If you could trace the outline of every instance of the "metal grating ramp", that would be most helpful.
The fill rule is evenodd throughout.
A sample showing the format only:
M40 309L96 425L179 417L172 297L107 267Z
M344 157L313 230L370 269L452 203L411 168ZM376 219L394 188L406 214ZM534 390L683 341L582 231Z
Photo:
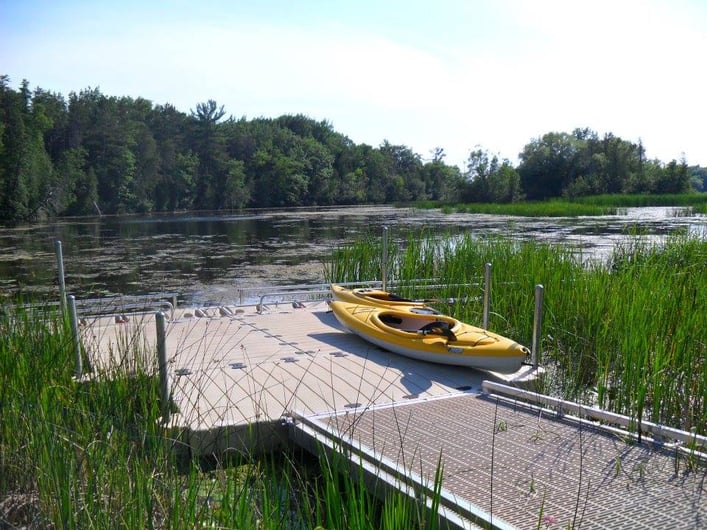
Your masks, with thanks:
M375 465L376 460L381 471L401 481L401 474L415 478L421 484L432 484L441 454L443 466L442 487L446 497L444 508L456 514L460 521L471 521L495 528L678 529L707 529L707 465L674 447L653 443L637 443L628 433L604 428L588 422L492 395L463 394L454 396L323 416L313 419L300 418L295 437L301 439L313 431L320 439L325 432L335 447L343 447L364 465Z

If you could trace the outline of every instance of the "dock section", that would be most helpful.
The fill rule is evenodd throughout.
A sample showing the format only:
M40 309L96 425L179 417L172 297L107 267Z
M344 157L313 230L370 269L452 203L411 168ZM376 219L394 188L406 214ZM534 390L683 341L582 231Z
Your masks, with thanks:
M451 528L597 528L602 529L707 528L707 465L678 447L645 439L640 443L631 434L482 390L484 380L506 378L470 369L418 362L382 350L341 329L324 300L299 304L283 303L266 306L176 309L165 324L169 382L174 410L167 422L177 450L197 454L277 449L293 441L315 452L327 447L348 457L352 465L364 469L372 483L405 491L430 505L436 473L441 470L439 517ZM155 367L155 314L83 319L82 342L94 371Z
M361 410L369 407L480 391L482 381L493 375L470 369L424 363L386 352L341 329L325 300L302 304L282 303L260 308L255 306L188 309L177 309L166 324L166 347L170 388L175 410L168 421L180 446L195 454L233 450L271 449L278 444L287 442L287 418L295 411L309 416L344 410ZM129 316L125 319L102 317L87 323L83 333L83 342L94 365L108 369L117 366L130 368L136 363L154 367L155 359L134 360L132 352L145 352L154 356L156 336L154 314Z

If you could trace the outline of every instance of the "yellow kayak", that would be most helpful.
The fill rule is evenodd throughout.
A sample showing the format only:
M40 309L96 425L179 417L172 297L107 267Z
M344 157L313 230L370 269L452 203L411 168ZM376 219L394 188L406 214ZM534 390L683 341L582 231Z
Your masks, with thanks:
M462 366L503 373L512 373L517 371L530 353L527 348L505 337L462 322L449 316L438 314L415 314L404 308L400 309L371 306L338 301L332 301L330 305L335 316L343 327L371 343L389 351L414 359L437 363Z
M438 311L426 305L425 302L407 299L384 290L372 288L361 288L349 289L332 283L331 288L333 300L370 306L402 309L421 314L438 314Z

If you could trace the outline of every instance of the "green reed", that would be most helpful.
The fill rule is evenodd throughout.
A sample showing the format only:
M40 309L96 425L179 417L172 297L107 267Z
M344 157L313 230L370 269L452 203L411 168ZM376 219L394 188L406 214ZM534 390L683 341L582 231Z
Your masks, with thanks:
M671 194L606 194L573 198L572 202L589 205L609 207L644 207L657 206L694 207L707 205L707 193L695 193Z
M513 203L474 203L449 206L443 208L446 212L504 215L528 217L569 217L615 215L616 211L615 207L581 203L555 199L544 201L533 201Z
M216 461L206 470L200 461L177 462L168 433L160 426L161 410L157 380L152 376L154 352L119 352L121 360L132 353L137 361L112 372L110 378L100 377L80 382L74 380L72 334L66 321L53 309L0 308L0 502L14 495L24 506L23 514L8 522L14 527L80 529L148 528L169 529L198 528L384 528L421 527L426 514L400 493L380 502L366 489L362 476L345 471L343 457L322 459L314 465L293 452L280 456L244 455L228 461Z
M423 232L389 249L391 265L389 280L397 292L420 299L437 300L437 308L470 323L480 325L483 307L481 299L484 263L492 263L492 281L490 329L529 345L532 339L535 285L544 285L544 316L542 342L543 361L556 375L546 381L547 391L569 399L593 400L603 407L641 419L647 419L703 433L707 430L707 294L707 242L685 236L669 237L660 243L648 244L636 236L628 236L625 244L619 246L605 264L583 264L582 256L569 246L535 242L520 242L502 238L479 238L468 235L455 236ZM335 253L327 273L329 282L364 281L377 277L356 275L356 266L340 262L368 259L372 250L364 240ZM420 278L434 278L439 286L432 293L414 281ZM335 274L347 270L349 275Z
M608 194L578 197L569 199L550 199L543 201L525 201L514 203L486 203L446 204L433 201L419 202L414 205L419 208L432 209L440 208L447 213L468 213L519 216L542 217L567 217L615 215L619 208L661 206L691 207L695 213L704 213L707 206L707 193L695 193L678 194Z

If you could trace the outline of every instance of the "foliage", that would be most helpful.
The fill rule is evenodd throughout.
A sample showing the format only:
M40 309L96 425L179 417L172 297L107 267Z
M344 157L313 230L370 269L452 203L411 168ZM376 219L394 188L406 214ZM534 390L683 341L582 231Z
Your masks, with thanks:
M694 213L704 213L707 206L707 193L700 193L692 192L680 194L609 194L585 196L568 199L549 199L541 201L527 201L516 203L480 203L476 202L456 204L443 204L440 209L447 213L472 213L515 216L542 217L569 217L615 215L620 212L620 208L639 207L673 207L678 208L676 215L680 215L679 209L683 208ZM415 203L416 207L429 209L440 208L440 203L433 201L423 201Z
M674 160L665 165L657 160L646 160L642 143L635 144L621 139L609 133L600 138L597 133L588 129L575 129L572 134L552 132L530 142L520 154L520 164L518 168L523 188L529 199L541 199L561 196L572 197L599 194L642 193L682 193L690 191L690 174L685 160L678 162Z
M472 203L512 203L520 201L524 196L521 186L520 177L517 171L513 168L508 160L499 161L497 155L491 155L480 147L470 153L467 163L466 182L461 191L461 198L463 202Z
M698 166L693 166L689 168L692 186L695 190L703 192L707 192L707 168L703 168Z
M105 96L96 87L69 94L68 100L39 88L32 94L26 81L19 92L10 88L8 76L1 76L0 91L0 222L28 221L42 215L76 215L166 211L178 209L229 210L245 208L377 203L427 199L447 200L455 190L456 169L443 164L441 157L426 165L411 149L386 142L378 148L355 144L325 122L318 122L302 115L287 115L274 119L258 118L253 120L226 118L226 111L213 100L198 104L188 116L169 105L155 105L141 98Z
M596 133L585 129L567 133L549 133L525 146L518 168L478 147L471 151L464 171L444 163L444 149L436 148L427 162L409 148L384 141L378 148L353 142L325 121L319 122L302 115L284 115L277 118L235 119L213 100L198 103L188 115L167 104L158 106L142 98L106 96L97 87L69 93L68 99L38 87L32 93L26 80L17 91L11 88L8 76L0 76L0 222L15 223L47 216L103 214L183 210L231 210L252 207L271 207L393 203L425 200L506 203L562 196L573 197L599 193L681 193L693 186L704 189L702 169L673 161L666 164L644 160L643 148L609 134L600 139Z
M444 212L471 213L533 217L571 217L612 215L616 213L616 208L599 205L571 202L564 200L554 199L545 201L529 201L511 204L491 203L471 203L443 207Z
M662 194L644 194L599 195L586 197L580 197L572 200L573 203L608 207L648 207L652 206L675 207L690 207L697 208L703 205L707 204L707 193Z

